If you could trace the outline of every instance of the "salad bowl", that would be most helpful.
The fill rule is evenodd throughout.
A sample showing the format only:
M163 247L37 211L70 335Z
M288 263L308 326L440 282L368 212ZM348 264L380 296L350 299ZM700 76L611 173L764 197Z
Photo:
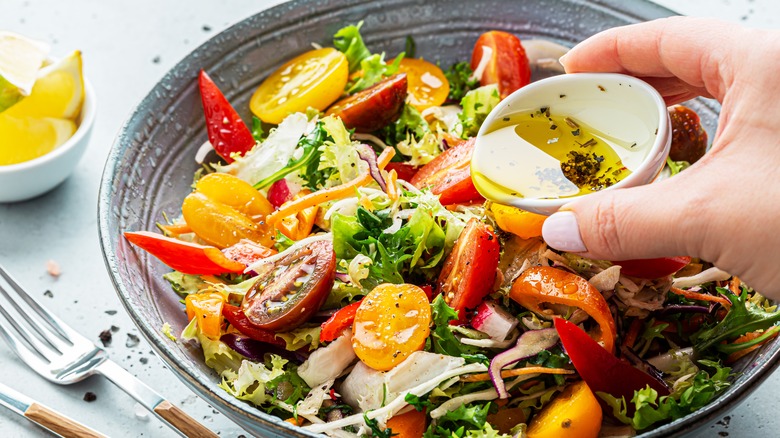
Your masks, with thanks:
M124 230L153 230L165 213L178 214L182 197L191 191L192 175L199 166L193 157L207 138L196 80L201 69L208 71L243 117L249 121L248 103L253 92L265 77L291 57L310 49L312 43L328 45L335 31L348 24L365 21L361 30L369 47L392 54L402 51L408 35L415 37L418 55L445 66L468 58L475 40L482 32L492 29L505 30L525 39L546 39L569 47L595 33L611 27L667 16L673 12L647 2L556 0L498 1L477 2L462 0L398 0L369 2L354 0L297 0L263 11L232 26L190 53L149 92L123 125L110 152L103 175L99 199L99 234L106 265L121 301L136 325L171 370L203 399L251 433L263 437L314 436L231 396L219 387L219 376L204 363L199 347L170 339L161 329L168 322L176 335L188 324L177 295L170 292L170 286L161 276L169 270L153 257L131 246L121 235ZM713 403L686 417L645 432L641 437L676 436L713 421L748 395L775 367L780 351L780 342L776 339L740 361L735 368L741 372L731 386ZM712 101L696 100L688 104L700 114L705 129L712 137L715 132L719 106ZM534 80L546 76L544 71L534 71Z

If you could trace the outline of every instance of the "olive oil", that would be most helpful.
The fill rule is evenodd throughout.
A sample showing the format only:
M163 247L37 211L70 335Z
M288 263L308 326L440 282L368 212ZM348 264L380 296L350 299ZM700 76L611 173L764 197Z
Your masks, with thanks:
M614 184L631 174L631 170L624 165L622 157L632 153L637 144L609 136L593 127L589 126L572 116L552 114L549 107L515 113L498 120L486 129L484 139L500 146L490 153L496 155L490 159L498 172L507 176L500 181L489 179L482 173L472 168L472 177L478 188L489 193L496 192L517 197L543 199L573 197L601 190Z

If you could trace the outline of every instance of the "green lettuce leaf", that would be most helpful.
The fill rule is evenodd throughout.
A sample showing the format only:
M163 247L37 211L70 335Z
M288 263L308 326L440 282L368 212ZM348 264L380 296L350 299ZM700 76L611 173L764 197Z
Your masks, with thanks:
M395 57L391 64L387 64L384 59L385 55L383 54L374 54L361 60L359 69L362 73L355 81L347 84L346 89L347 94L353 94L368 88L381 81L386 77L390 76L398 72L401 60L405 57L404 52Z
M670 170L671 177L679 173L691 165L686 161L674 161L668 156L666 162Z
M244 357L219 340L213 340L202 334L197 323L197 318L193 318L181 333L180 338L184 341L195 340L200 343L203 351L206 365L213 369L224 379L232 379L236 377Z
M713 346L726 353L730 345L719 345L722 341L738 337L747 333L763 329L767 329L780 321L780 311L769 312L760 306L748 300L748 289L743 289L740 295L733 294L726 288L717 288L718 292L725 296L731 301L732 305L724 319L711 328L705 328L691 336L696 351L704 351Z
M336 214L332 217L331 225L335 252L338 259L351 260L360 253L368 257L373 261L368 267L370 276L361 283L362 287L369 289L381 283L388 282L397 284L404 283L407 275L414 273L425 275L432 275L432 270L443 258L446 239L445 232L433 217L432 211L424 207L417 208L406 224L392 234L384 232L393 222L385 215L370 212L363 207L359 207L355 216Z
M430 127L419 111L409 104L405 103L400 116L396 121L378 131L378 136L384 139L384 142L389 145L396 145L402 142L408 142L412 138L416 141L420 141L425 135L431 132Z
M206 282L201 277L197 275L184 274L178 271L173 271L163 275L164 279L169 282L173 290L183 298L192 293L197 293L208 286Z
M441 354L458 357L472 355L476 354L480 352L480 348L467 345L460 342L454 334L450 326L450 321L457 320L458 316L457 312L446 303L442 295L438 294L431 304L433 326L431 330L431 335L429 341L426 345L426 350Z
M349 72L352 73L359 69L361 61L372 55L366 46L360 34L360 29L364 23L362 21L355 25L349 25L339 30L334 34L333 43L335 48L345 54L347 58L349 67Z
M486 419L491 405L489 402L483 405L477 404L467 405L465 404L460 406L456 409L448 412L437 420L431 423L425 432L422 438L460 438L474 435L469 435L470 431L483 432L487 423ZM484 436L486 435L475 435L477 436Z
M608 394L601 392L596 392L613 410L614 417L638 430L643 430L658 422L679 419L707 405L724 389L729 385L730 368L721 366L715 362L702 360L698 363L714 369L712 375L701 369L696 375L691 385L680 393L667 396L659 397L657 392L648 386L641 390L635 392L631 402L634 408L633 415L628 415L628 407L624 398L618 399Z
M308 346L311 351L319 347L319 341L321 328L320 326L308 327L299 327L291 331L282 333L276 333L276 337L283 339L286 343L286 349L290 351L295 351L301 348Z
M463 110L459 116L462 128L462 137L467 138L475 136L488 114L500 101L500 97L497 85L491 84L467 92L461 101L461 105Z

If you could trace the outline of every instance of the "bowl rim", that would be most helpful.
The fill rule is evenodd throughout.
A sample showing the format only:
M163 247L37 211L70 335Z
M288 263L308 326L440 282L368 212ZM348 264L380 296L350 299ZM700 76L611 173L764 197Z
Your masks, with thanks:
M164 81L176 71L182 69L195 53L199 55L207 51L219 37L234 31L248 21L268 18L275 19L291 7L306 7L317 11L320 4L318 0L293 0L263 10L235 22L182 57L131 109L118 131L107 157L100 183L97 212L99 241L105 265L115 290L125 310L159 357L183 383L238 425L246 427L236 419L241 417L254 423L264 423L265 427L274 429L279 433L296 436L323 437L283 421L231 396L222 390L212 391L216 385L204 374L195 375L189 362L180 362L177 354L172 354L166 342L167 338L160 330L141 317L140 312L131 305L125 284L114 264L118 259L115 244L111 238L110 204L113 193L113 184L121 155L125 150L122 138L127 135L130 122L140 114L140 108L153 97L154 91L160 89ZM753 379L732 385L728 400L721 397L689 415L636 436L642 438L669 436L689 432L691 426L703 427L728 410L732 409L748 395L753 387L764 381L780 364L780 337L767 352L769 357L753 370ZM677 15L675 11L649 1L639 1L647 12L626 11L622 0L594 0L595 7L613 11L629 22L642 21ZM366 0L346 0L344 6L353 6Z
M640 90L651 99L658 116L655 139L640 164L630 175L614 184L599 191L600 192L638 186L652 182L655 177L663 168L665 161L658 158L668 153L671 143L671 127L668 114L667 105L658 91L647 82L639 78L619 73L572 73L549 77L529 84L515 91L497 105L488 115L476 136L475 153L489 125L499 117L504 116L510 106L515 105L526 94L542 88L551 88L563 83L582 82L586 84L609 81L613 84L620 83L628 83L633 90ZM495 202L508 203L515 207L539 212L559 208L568 203L581 200L596 192L561 198L524 198L507 196L503 200Z
M94 89L88 79L84 76L84 98L80 115L78 127L72 136L62 144L51 151L37 158L19 163L7 165L0 165L0 176L17 172L23 171L44 165L51 161L55 161L79 144L93 126L96 117L97 109L97 100Z

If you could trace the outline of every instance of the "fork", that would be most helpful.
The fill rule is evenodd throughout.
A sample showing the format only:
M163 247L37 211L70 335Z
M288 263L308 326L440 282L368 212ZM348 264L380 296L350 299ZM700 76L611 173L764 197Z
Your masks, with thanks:
M49 311L23 289L0 264L0 275L10 288L6 289L0 281L0 292L18 315L14 317L7 306L0 305L0 334L7 342L10 348L29 366L44 378L56 384L67 385L81 381L95 374L103 375L183 436L194 438L216 438L216 435L110 359L105 350L74 330Z

